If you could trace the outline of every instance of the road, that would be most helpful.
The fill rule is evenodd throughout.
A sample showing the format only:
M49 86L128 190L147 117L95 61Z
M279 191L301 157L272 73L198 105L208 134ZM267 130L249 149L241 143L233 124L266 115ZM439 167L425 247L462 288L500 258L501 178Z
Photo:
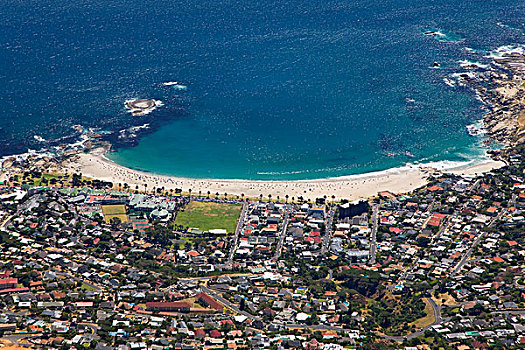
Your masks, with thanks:
M474 249L481 241L484 237L486 233L487 232L481 232L468 250L463 256L456 266L451 272L449 276L452 277L456 275L463 267L466 263L470 257ZM489 228L493 226L496 222L498 222L501 218L508 211L506 210L502 210L497 216L493 218L493 219L488 226ZM515 200L515 196L511 200L511 204Z
M435 320L433 324L433 325L442 323L443 322L443 318L441 316L441 306L437 305L437 304L432 297L426 297L427 301L429 302L433 309L434 313Z
M376 263L377 249L377 240L378 220L378 216L379 204L374 204L372 212L372 224L371 239L370 243L369 262L370 265L374 265Z
M42 335L42 333L15 333L13 334L9 334L2 336L2 339L7 340L12 343L12 344L26 347L28 346L28 342L23 340L25 340L28 338L40 338Z
M421 335L427 330L429 330L432 326L440 324L445 321L440 315L441 307L436 304L432 297L426 297L427 300L433 308L434 314L435 319L433 323L423 328L412 333L408 334L404 336L390 336L379 334L383 338L395 341L401 341L408 340L419 337Z
M399 341L407 340L415 338L419 336L432 327L432 326L440 324L445 321L441 316L441 307L435 303L432 297L426 297L427 300L433 308L435 320L432 324L422 329L404 336L394 337L381 335L382 337L390 340ZM486 233L487 232L481 232L466 253L462 257L456 266L448 276L452 277L460 271L467 262L475 248L482 240ZM491 227L500 220L502 216L506 214L507 210L502 210L497 216L493 218L487 227ZM452 222L448 221L442 227L434 237L431 239L431 245ZM495 312L525 314L525 309L519 309L517 310L508 310L497 311ZM480 180L477 180L475 184L472 187L470 192L472 192L480 185ZM514 194L511 199L509 207L516 202L516 197ZM431 294L439 287L436 285L428 292ZM406 277L408 270L403 273L403 274L399 281ZM456 210L452 216L452 217L458 214L459 210Z
M332 233L332 224L334 212L334 207L330 206L325 228L325 235L324 235L322 240L321 255L325 254L328 250Z
M284 219L282 224L282 228L279 240L277 245L275 254L273 258L273 260L277 262L279 259L282 253L282 249L287 232L288 224L288 217L289 213L288 210L289 210L287 205L285 208L284 217Z
M222 295L218 292L207 287L203 285L200 285L202 291L208 294L214 298L228 308L232 309L232 310L241 315L243 315L247 317L252 319L261 320L261 318L257 316L255 316L245 311L239 309L236 305L232 303L228 300L222 297Z
M390 340L399 341L407 340L415 338L423 334L427 330L436 325L440 324L445 321L441 316L440 311L441 309L430 296L426 298L432 307L434 312L435 319L433 323L415 332L408 334L404 336L393 336L379 335L382 337ZM336 326L322 325L316 325L294 324L290 324L286 325L283 325L287 328L298 329L329 330L340 331L344 332L347 331L351 331L344 328Z
M234 255L237 248L240 233L244 225L245 217L248 208L248 204L247 202L243 202L243 206L241 212L237 225L235 232L234 239L234 241L231 246L228 259L226 264L226 268L230 269L232 268Z

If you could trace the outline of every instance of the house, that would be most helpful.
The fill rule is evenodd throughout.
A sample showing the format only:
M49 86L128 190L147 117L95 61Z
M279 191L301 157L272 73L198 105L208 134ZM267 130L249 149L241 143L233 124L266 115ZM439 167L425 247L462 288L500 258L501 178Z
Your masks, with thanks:
M0 279L0 290L7 289L12 289L17 287L18 283L18 279L16 278L3 278L5 279Z
M159 312L189 312L191 307L190 303L184 302L147 302L146 304L146 308L148 311Z
M201 293L196 296L197 301L202 304L213 309L217 310L221 310L223 309L223 305L221 304L206 293Z

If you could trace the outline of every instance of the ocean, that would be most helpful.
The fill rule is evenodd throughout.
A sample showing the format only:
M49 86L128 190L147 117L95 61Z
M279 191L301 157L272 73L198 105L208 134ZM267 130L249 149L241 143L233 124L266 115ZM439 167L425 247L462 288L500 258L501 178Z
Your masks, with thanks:
M502 45L525 45L525 3L520 1L400 0L365 1L347 0L188 1L65 1L30 0L3 2L0 13L0 156L47 148L75 139L74 124L112 134L115 150L107 156L118 164L160 174L199 178L224 178L278 180L325 178L370 172L419 163L457 164L480 159L486 154L480 138L468 135L467 126L477 123L483 116L481 104L469 88L447 85L443 80L462 70L459 61L489 63L488 54ZM124 106L124 101L141 98L160 100L163 104L147 116L132 116ZM119 139L119 130L148 124L136 138ZM176 80L180 85L164 86Z

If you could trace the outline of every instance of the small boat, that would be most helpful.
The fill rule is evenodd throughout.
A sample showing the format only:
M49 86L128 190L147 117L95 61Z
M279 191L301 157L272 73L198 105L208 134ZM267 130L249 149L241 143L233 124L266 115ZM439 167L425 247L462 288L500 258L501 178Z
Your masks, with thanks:
M170 82L165 82L161 84L165 86L171 86L180 84L176 81L168 81Z

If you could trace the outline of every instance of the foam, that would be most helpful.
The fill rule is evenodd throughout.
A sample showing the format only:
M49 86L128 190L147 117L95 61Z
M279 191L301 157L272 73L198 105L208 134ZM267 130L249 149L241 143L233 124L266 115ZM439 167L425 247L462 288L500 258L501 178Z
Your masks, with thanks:
M459 63L462 68L470 69L474 69L478 68L482 69L486 69L490 66L486 64L482 64L478 62L467 60L460 60Z
M483 57L490 58L500 58L506 55L515 53L525 55L525 45L505 45L499 47L492 51L486 56Z

